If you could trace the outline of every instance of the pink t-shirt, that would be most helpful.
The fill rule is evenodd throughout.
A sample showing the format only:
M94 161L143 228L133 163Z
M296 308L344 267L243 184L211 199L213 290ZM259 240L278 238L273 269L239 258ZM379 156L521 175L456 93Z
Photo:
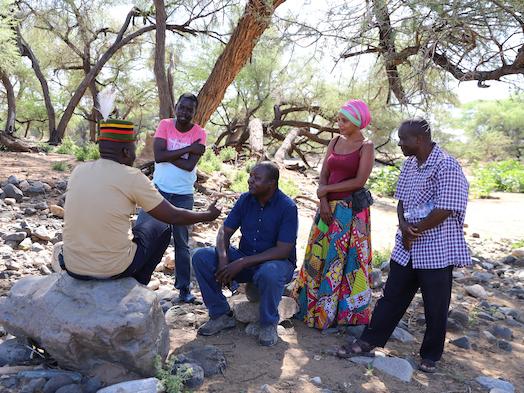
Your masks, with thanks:
M181 194L192 194L194 182L196 181L196 167L190 172L179 168L170 163L162 162L164 163L155 163L155 168L153 180L160 190L170 193ZM188 132L181 132L176 128L174 119L164 119L160 121L154 136L154 137L167 140L167 150L171 151L180 149L190 145L200 139L199 143L206 145L206 131L196 123ZM187 159L187 154L180 158Z

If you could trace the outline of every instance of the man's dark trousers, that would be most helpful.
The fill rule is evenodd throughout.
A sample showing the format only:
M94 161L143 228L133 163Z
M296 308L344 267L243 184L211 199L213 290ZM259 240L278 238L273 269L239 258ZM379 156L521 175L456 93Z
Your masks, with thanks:
M451 295L453 266L439 269L413 269L411 260L405 267L392 260L390 264L391 268L385 287L383 297L379 299L373 312L370 325L363 332L361 339L373 346L384 347L398 323L402 318L416 293L420 287L423 299L426 325L426 330L420 350L421 358L434 361L440 360L443 352L446 332L447 318Z

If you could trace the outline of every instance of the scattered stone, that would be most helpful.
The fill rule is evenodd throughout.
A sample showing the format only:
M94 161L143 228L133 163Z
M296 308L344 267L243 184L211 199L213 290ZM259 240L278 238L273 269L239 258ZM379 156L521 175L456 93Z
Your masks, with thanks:
M492 281L495 276L493 274L486 272L474 272L472 275L472 277L476 282L485 283Z
M37 238L44 241L49 241L53 239L54 235L49 232L45 226L40 226L34 231L32 235Z
M32 248L33 243L32 242L30 238L26 238L18 245L18 249L26 251Z
M513 338L513 334L512 330L507 327L499 325L494 325L491 331L495 337L507 340L511 340Z
M396 357L378 357L373 360L372 366L375 368L404 382L410 382L412 377L413 372L413 368L409 362L405 359L400 358Z
M171 373L174 375L178 375L183 378L183 383L185 387L191 389L195 389L199 387L203 384L204 380L204 372L203 368L199 365L195 363L183 363L181 364L174 364Z
M524 247L522 247L520 248L515 249L511 252L511 256L518 259L524 259Z
M77 384L71 384L60 387L58 390L57 389L55 393L83 393L83 390L81 386Z
M4 195L5 193L5 198L11 198L15 199L16 202L19 203L21 202L24 196L23 192L13 184L9 183L3 187Z
M34 208L37 210L43 210L48 209L48 206L45 200L34 205Z
M50 205L49 208L49 212L50 210L51 214L57 217L62 218L64 217L64 209L61 207L57 205Z
M465 326L464 326L460 323L456 321L452 318L448 318L447 323L446 330L449 332L459 333L463 332Z
M410 333L406 330L397 326L392 334L391 338L395 340L399 341L403 343L410 343L415 341L415 337Z
M27 236L27 233L25 232L20 232L11 233L6 235L3 239L7 242L12 242L19 243L23 241Z
M512 347L511 343L505 340L502 339L497 341L497 346L502 350L506 352L512 352Z
M43 389L43 393L54 393L60 388L67 385L71 385L74 382L69 376L65 375L58 375L48 380Z
M82 281L76 280L63 273L40 277L30 276L18 280L11 289L7 297L0 298L0 323L13 335L33 338L62 366L80 371L89 376L98 376L106 383L111 383L141 376L150 376L155 374L154 362L156 355L165 360L169 347L168 329L157 296L131 278L109 281Z
M12 184L16 186L19 185L20 182L15 175L10 175L7 180L8 185L9 184Z
M461 324L463 327L467 327L469 323L469 315L467 312L459 310L454 309L450 311L449 316L451 318L455 321Z
M317 376L316 377L312 377L310 380L312 383L318 386L320 386L322 383L321 377Z
M31 251L38 253L45 250L45 247L40 244L41 243L35 242L33 242L31 247Z
M464 336L457 339L453 340L450 341L450 343L460 348L466 349L467 350L471 349L471 345L468 337L466 336Z
M470 286L466 286L465 289L467 294L476 298L483 299L487 299L488 295L486 291L482 286L478 284L475 284Z
M8 260L5 262L6 270L9 270L18 271L21 267L20 263L12 259L10 260Z
M26 385L24 385L20 392L21 393L33 393L41 391L46 382L47 381L43 378L38 378L30 380Z
M371 274L371 288L374 289L382 287L383 282L382 281L382 272L381 270L377 268L373 268Z
M6 198L5 197L4 202L7 206L14 206L16 204L16 200L13 198Z
M24 209L24 215L29 216L35 215L37 212L37 210L31 207L28 207Z
M92 377L94 378L90 378L84 383L83 387L84 393L97 393L102 387L102 383L100 379L96 377Z
M158 289L160 286L160 281L158 279L154 278L152 278L150 282L149 282L147 286L150 290L154 291Z
M31 361L32 350L26 343L21 340L14 338L15 339L10 339L0 343L0 367L7 365L17 365L26 363Z
M484 330L483 329L482 334L486 339L489 343L493 344L497 342L497 338L490 332L486 330Z
M265 384L261 386L258 392L259 393L278 393L278 391L274 388L267 384Z
M232 308L235 318L239 321L245 323L255 322L259 321L259 303L255 303L251 302L246 299L235 300ZM280 321L290 318L299 311L298 305L294 299L290 297L283 296L278 307Z
M480 235L477 233L472 233L472 235L470 235L474 238L480 238Z
M201 346L199 345L175 358L175 364L191 363L195 363L199 365L203 368L205 377L212 376L218 374L222 374L227 366L227 363L224 355L222 351L216 347L211 345Z
M483 376L479 376L474 380L484 387L490 389L500 389L506 392L511 393L515 393L515 387L509 382L503 380L490 377Z
M161 383L157 378L146 378L148 379L143 379L123 382L100 389L97 393L156 393L164 390L163 389Z

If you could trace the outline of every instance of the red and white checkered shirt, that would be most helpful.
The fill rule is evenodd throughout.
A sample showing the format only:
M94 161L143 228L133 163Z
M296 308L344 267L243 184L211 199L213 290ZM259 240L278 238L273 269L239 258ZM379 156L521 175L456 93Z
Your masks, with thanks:
M413 269L435 269L444 268L451 265L459 267L468 266L472 264L470 255L464 237L463 227L468 197L468 183L458 162L434 144L433 150L424 164L419 167L415 156L409 157L403 165L394 197L402 201L405 213L415 212L411 216L417 216L416 212L428 207L451 210L452 214L437 227L424 231L422 235L413 242L411 250L407 252L402 243L402 237L400 228L397 232L391 259L402 265L406 266L411 258ZM413 224L423 219L407 217L406 221Z

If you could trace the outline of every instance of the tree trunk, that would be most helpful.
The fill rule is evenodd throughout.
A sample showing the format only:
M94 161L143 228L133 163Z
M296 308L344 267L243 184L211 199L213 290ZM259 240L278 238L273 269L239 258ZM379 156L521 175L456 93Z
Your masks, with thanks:
M279 148L275 154L274 161L278 163L283 163L287 155L292 151L294 142L297 137L302 135L304 130L299 128L293 128L286 136L284 140Z
M4 71L0 70L0 78L6 90L8 107L7 111L7 115L6 122L4 130L4 134L9 135L13 135L15 131L16 109L16 103L13 85Z
M166 23L167 17L165 7L164 0L154 0L156 16L156 35L154 71L158 91L159 101L159 113L160 119L163 119L172 117L173 108L173 104L169 88L168 80L166 75L165 58Z
M99 107L98 102L98 90L96 84L95 79L93 79L89 86L89 89L92 96L93 105L90 114L88 118L89 122L89 138L91 142L96 142L97 136L97 123L99 116L99 112L97 108Z
M250 57L255 46L259 39L270 23L271 17L276 8L286 0L249 0L242 17L241 18L224 50L217 60L213 69L208 79L200 91L198 96L199 102L199 109L194 121L203 126L205 126L212 114L220 104L224 96L226 90L235 78Z
M248 126L249 132L249 142L252 152L261 156L264 154L263 133L263 125L260 119L255 118L250 121Z

